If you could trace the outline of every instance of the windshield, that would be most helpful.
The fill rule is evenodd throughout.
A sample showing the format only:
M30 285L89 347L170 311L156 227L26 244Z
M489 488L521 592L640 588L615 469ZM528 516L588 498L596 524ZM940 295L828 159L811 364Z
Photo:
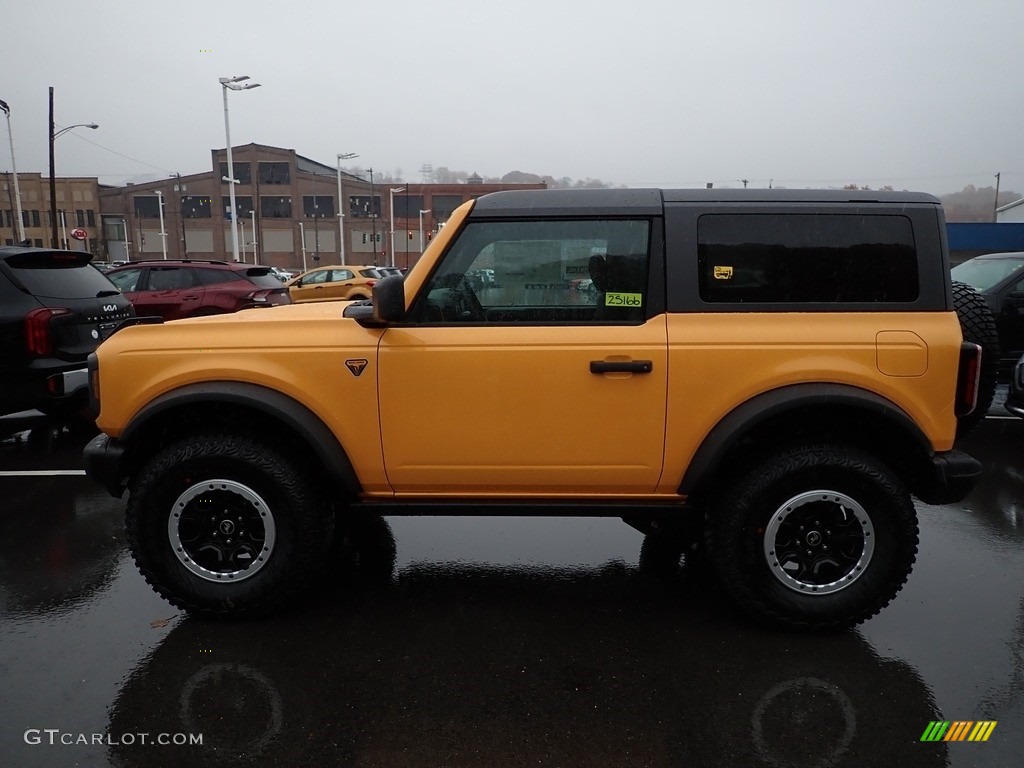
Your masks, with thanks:
M986 291L1007 277L1024 267L1024 253L1020 257L1012 258L977 258L969 260L953 268L951 273L954 280L966 283L979 292Z

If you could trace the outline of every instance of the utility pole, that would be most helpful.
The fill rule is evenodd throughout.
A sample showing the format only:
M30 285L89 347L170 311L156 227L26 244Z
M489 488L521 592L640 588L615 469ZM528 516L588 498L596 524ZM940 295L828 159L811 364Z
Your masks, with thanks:
M372 237L373 261L373 265L377 266L376 231L376 219L373 174L373 169L369 167L368 172L370 176L370 214L372 225Z
M181 172L172 175L177 179L176 191L179 203L179 207L178 212L181 231L181 246L182 258L188 258L187 245L182 197L182 193L184 189L181 184Z
M998 200L1001 173L997 172L995 175L996 180L995 197L993 209L993 222L997 222Z

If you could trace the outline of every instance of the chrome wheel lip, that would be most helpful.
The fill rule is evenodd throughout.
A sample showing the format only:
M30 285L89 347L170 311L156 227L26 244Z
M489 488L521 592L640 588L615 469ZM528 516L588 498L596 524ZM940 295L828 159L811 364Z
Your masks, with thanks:
M180 494L173 504L168 518L167 529L169 543L176 558L191 573L207 581L218 583L237 583L253 577L266 566L273 551L276 539L276 525L272 511L263 498L251 488L236 481L225 479L210 479L194 484ZM259 512L264 534L262 549L248 568L229 571L214 571L199 565L180 538L181 514L190 502L206 493L214 491L222 491L236 494L251 504Z
M816 489L796 495L779 506L772 515L763 535L763 554L767 565L774 578L786 587L797 593L815 596L833 594L850 586L863 576L872 558L875 546L875 532L873 522L862 505L845 493L826 489ZM807 504L823 502L837 505L859 523L863 548L857 561L853 563L839 579L822 584L797 579L785 571L776 555L778 532L790 515Z

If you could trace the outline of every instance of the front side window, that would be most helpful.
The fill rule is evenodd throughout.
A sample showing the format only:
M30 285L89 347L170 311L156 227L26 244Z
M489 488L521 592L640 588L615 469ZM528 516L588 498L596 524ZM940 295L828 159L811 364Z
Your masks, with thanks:
M831 214L707 214L699 217L697 229L700 298L707 303L837 303L914 302L919 294L917 254L910 220L903 216Z
M445 256L412 310L411 320L424 323L565 323L634 324L644 322L647 304L650 222L646 220L594 220L558 220L474 222L467 224Z

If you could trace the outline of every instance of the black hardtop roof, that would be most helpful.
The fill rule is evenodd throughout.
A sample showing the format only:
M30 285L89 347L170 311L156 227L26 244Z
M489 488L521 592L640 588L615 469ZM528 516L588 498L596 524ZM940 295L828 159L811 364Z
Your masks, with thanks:
M662 213L664 203L780 203L815 202L826 203L849 202L853 203L920 204L941 205L939 199L929 193L859 190L732 189L572 189L568 190L509 190L483 195L477 201L470 216L527 216L533 214L580 216L599 212L604 215L657 215Z

